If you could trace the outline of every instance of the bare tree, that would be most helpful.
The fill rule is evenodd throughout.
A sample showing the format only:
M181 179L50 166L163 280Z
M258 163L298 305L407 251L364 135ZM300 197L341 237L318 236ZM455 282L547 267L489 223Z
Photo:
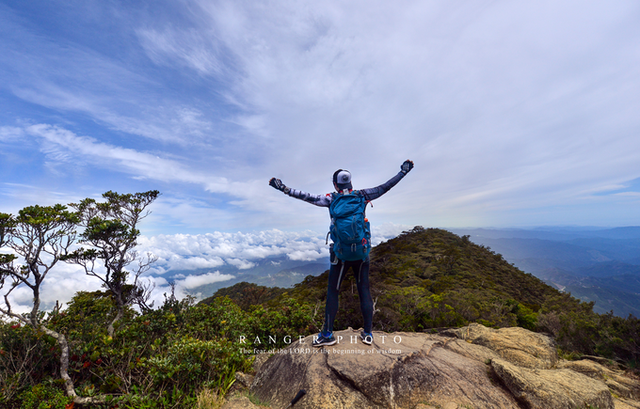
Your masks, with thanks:
M69 348L65 335L46 327L43 321L44 315L40 312L41 296L41 286L49 272L68 252L75 240L78 217L76 213L68 211L65 206L59 204L52 206L31 206L20 210L17 217L0 212L0 247L9 247L15 254L0 254L0 289L3 293L4 303L0 305L0 313L17 320L56 339L61 350L60 359L60 375L64 382L67 395L73 397L75 402L81 404L100 402L100 398L86 398L78 397L75 391L73 382L68 373L69 363ZM22 314L13 310L10 299L11 293L20 286L27 286L33 294L33 304L30 312ZM15 266L15 260L24 259L24 264Z
M148 192L129 194L120 194L110 191L103 194L104 202L97 202L93 199L87 198L76 204L69 204L78 212L82 226L86 227L80 238L80 242L91 247L87 249L81 248L65 257L65 261L75 263L83 266L87 275L98 278L113 298L116 308L114 316L108 327L109 336L114 336L115 324L123 317L127 306L137 303L143 310L151 307L146 304L153 286L140 280L140 276L149 269L151 264L158 259L149 253L141 257L135 249L140 232L137 228L140 221L151 213L146 208L160 195L156 189ZM137 262L130 271L126 269L135 262ZM132 276L132 283L126 282Z

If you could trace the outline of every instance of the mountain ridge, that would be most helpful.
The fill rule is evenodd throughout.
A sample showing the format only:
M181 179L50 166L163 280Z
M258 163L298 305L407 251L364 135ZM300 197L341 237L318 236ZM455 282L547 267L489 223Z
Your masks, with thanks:
M632 314L640 317L640 290L635 283L635 276L640 277L640 256L639 227L623 227L597 231L568 232L564 231L543 231L468 229L461 231L469 234L473 242L490 247L500 253L510 262L527 272L532 274L586 302L595 302L594 310L601 314L611 312L622 317ZM633 278L628 287L616 285L629 277ZM610 281L601 279L609 276Z

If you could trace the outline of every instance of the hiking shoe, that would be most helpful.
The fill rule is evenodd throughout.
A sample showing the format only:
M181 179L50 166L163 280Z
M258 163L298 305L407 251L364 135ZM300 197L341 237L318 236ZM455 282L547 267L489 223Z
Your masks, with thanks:
M319 332L317 339L314 339L313 343L311 344L315 347L326 346L334 345L337 342L332 332L327 334L325 334L321 332L320 334Z
M373 340L373 336L372 333L367 333L363 331L362 331L360 335L360 337L363 343L367 345L371 345Z

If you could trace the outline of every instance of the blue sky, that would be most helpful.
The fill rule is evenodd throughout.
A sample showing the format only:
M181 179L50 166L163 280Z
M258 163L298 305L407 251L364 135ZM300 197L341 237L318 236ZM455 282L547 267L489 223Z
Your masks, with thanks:
M114 0L2 1L0 10L0 211L14 213L25 205L67 203L108 191L131 192L159 189L162 193L142 229L150 244L154 237L189 237L196 241L208 233L229 234L237 244L241 234L284 234L293 239L323 236L328 224L327 211L281 195L266 184L273 175L289 186L318 194L330 192L333 171L341 167L352 171L355 187L373 187L393 176L407 157L415 161L415 169L386 196L378 200L368 214L382 238L407 226L444 227L525 227L547 225L623 226L640 224L640 137L640 4L636 1L599 2L409 1L394 3L383 1L217 1L191 0L126 2Z

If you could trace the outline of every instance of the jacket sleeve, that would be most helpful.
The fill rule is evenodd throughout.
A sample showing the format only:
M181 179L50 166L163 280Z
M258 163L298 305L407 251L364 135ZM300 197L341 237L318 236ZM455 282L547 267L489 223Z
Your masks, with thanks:
M287 194L292 197L296 198L321 207L329 207L331 203L332 199L332 194L322 195L314 195L298 190L291 188Z
M399 182L405 175L401 170L399 173L390 179L386 182L376 187L362 190L366 200L370 201L378 198L387 192Z

